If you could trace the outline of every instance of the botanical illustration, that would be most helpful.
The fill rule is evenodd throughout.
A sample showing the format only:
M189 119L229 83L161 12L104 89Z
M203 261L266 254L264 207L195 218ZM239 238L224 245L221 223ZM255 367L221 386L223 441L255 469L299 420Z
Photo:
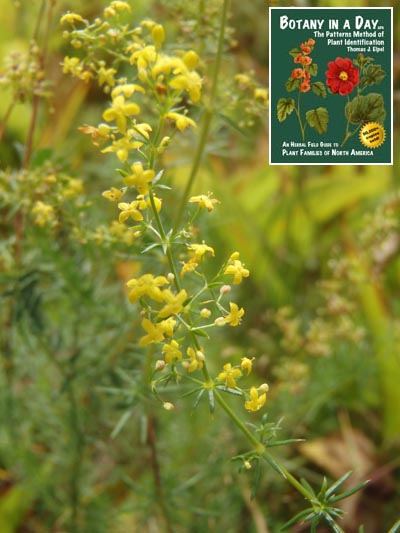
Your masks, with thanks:
M305 42L300 44L299 48L292 49L289 53L293 58L293 62L299 67L294 68L285 84L286 91L291 92L298 91L297 95L297 99L291 98L279 98L277 106L277 114L279 122L283 122L294 111L298 120L302 140L305 141L307 125L315 129L318 133L322 134L327 131L329 116L327 109L323 107L307 110L304 117L302 113L301 103L301 98L302 94L311 91L322 98L326 98L327 92L323 83L319 81L312 82L310 79L318 75L318 65L313 60L311 56L315 45L315 40L310 38Z
M381 94L373 92L363 95L362 93L371 86L379 84L385 76L385 73L381 66L375 63L373 58L365 56L360 52L355 60L348 58L337 57L334 61L330 61L326 73L326 83L330 92L347 98L347 102L344 111L346 119L346 125L345 134L341 144L342 147L359 129L364 124L368 122L374 122L383 123L386 117L386 113L383 96ZM350 95L355 90L356 96L351 100ZM352 124L355 128L351 129Z

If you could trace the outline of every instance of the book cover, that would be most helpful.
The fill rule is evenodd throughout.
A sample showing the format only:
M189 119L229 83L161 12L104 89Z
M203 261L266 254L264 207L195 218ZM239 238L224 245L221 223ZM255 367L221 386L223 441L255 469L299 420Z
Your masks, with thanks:
M392 8L313 8L288 8L272 7L269 11L269 85L270 91L269 108L269 163L275 164L392 164L392 131L393 127L392 110L393 92L392 88L393 38Z

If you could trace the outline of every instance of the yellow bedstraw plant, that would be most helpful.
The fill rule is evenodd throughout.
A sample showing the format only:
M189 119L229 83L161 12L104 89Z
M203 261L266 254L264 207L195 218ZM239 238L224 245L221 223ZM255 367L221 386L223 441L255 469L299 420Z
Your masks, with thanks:
M210 192L193 196L191 189L203 155L211 120L214 116L219 73L224 44L228 5L227 0L220 3L221 19L217 52L209 82L205 85L202 60L194 49L180 49L166 46L167 36L164 26L148 19L135 27L130 26L125 15L133 9L128 2L112 1L100 17L91 22L76 13L67 13L61 18L64 34L76 51L76 55L64 57L63 72L77 77L87 83L94 79L109 97L109 102L102 115L102 122L96 126L84 125L80 130L90 135L102 154L113 155L119 163L118 176L101 195L114 204L118 224L126 225L134 237L131 247L136 257L141 253L143 270L127 282L129 301L140 311L141 332L138 344L148 351L151 368L146 377L150 388L166 410L173 411L173 402L162 399L161 385L186 381L193 384L193 393L197 393L197 403L206 397L212 412L217 404L251 443L251 451L240 457L246 469L263 458L307 499L311 507L294 519L315 522L326 520L335 531L342 531L335 521L342 511L330 505L349 494L337 496L334 491L348 476L329 489L325 482L318 496L306 482L301 483L269 453L268 446L288 443L274 440L274 429L270 432L264 418L260 427L249 425L245 420L246 411L251 413L264 409L268 401L268 385L264 383L253 384L247 378L252 373L253 359L244 354L235 362L221 363L215 375L211 373L208 347L214 330L225 327L239 327L245 312L237 301L232 287L246 282L251 273L236 250L223 259L210 244L202 240L195 225L197 218L218 209L219 200ZM173 142L176 134L186 134L198 128L199 134L193 169L177 209L172 204L174 198L163 163L162 155ZM36 205L36 217L52 217L42 205ZM234 405L226 400L227 394L239 399ZM172 221L167 202L175 217Z

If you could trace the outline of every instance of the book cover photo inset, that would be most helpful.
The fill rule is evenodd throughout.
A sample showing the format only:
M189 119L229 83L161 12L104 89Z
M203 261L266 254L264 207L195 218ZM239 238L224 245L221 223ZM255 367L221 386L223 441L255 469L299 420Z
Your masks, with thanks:
M269 164L392 164L393 149L392 142L392 68L393 62L392 31L392 8L283 8L273 7L269 11Z

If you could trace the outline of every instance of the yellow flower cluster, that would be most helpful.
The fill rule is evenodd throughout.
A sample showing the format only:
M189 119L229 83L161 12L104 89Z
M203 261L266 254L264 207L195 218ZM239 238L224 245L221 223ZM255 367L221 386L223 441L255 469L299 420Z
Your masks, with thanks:
M235 327L240 325L245 312L236 302L229 301L229 310L220 302L231 290L231 285L222 285L227 275L235 286L251 274L239 258L239 252L234 252L209 283L201 267L207 258L215 258L215 250L205 242L190 242L195 233L194 222L201 210L212 211L219 202L211 193L192 196L188 199L189 204L197 204L190 222L181 232L167 231L160 213L163 201L154 194L157 187L167 189L166 185L158 183L163 173L156 171L159 156L168 145L172 136L166 135L171 128L182 132L197 125L194 116L189 110L189 104L201 101L202 79L198 71L200 59L194 50L166 52L164 46L166 37L164 27L148 19L132 30L123 21L125 15L131 11L130 5L123 1L112 1L93 25L75 13L68 13L62 17L62 23L73 27L68 33L74 40L76 47L86 46L87 58L65 57L62 69L87 82L94 76L103 91L110 95L110 101L102 116L103 122L96 127L86 125L80 130L91 136L94 144L100 146L103 154L114 153L123 166L119 171L123 182L104 191L101 196L118 205L119 215L109 230L128 244L147 231L149 238L145 252L162 249L171 272L168 276L145 273L127 281L129 302L140 304L142 311L141 326L144 332L138 341L140 346L156 345L162 356L155 364L155 372L173 372L179 377L179 367L190 373L203 369L206 388L236 389L245 396L245 408L249 411L258 411L266 402L267 385L245 391L238 387L237 382L252 371L253 359L244 356L238 365L224 364L221 372L213 380L208 373L205 353L198 341L198 336L206 337L210 328L227 325ZM105 54L96 57L97 36L101 33L118 58L117 62ZM265 94L253 84L251 78L244 75L236 80L240 86L254 90L254 99L265 100ZM158 115L155 125L140 121L141 111L149 108L149 102ZM176 246L185 246L187 256L182 258L180 278L176 270L177 257L173 255ZM204 282L198 292L191 293L191 276L182 280L191 271ZM51 219L51 211L46 211L44 204L36 207L37 220ZM128 77L118 77L118 65L121 61L129 64ZM164 401L164 409L171 410L173 405ZM221 285L218 297L214 292L214 287ZM137 223L131 227L127 222Z

